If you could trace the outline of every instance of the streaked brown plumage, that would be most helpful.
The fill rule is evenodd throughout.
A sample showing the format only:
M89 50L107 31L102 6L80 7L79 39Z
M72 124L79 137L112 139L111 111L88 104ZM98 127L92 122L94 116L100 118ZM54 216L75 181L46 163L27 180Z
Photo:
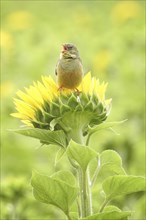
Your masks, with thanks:
M79 53L77 49L73 44L67 43L68 44L63 44L63 48L60 54L60 58L57 64L55 72L57 76L57 80L59 88L59 90L63 88L74 89L75 89L78 87L82 80L83 76L83 68L82 63L80 58Z

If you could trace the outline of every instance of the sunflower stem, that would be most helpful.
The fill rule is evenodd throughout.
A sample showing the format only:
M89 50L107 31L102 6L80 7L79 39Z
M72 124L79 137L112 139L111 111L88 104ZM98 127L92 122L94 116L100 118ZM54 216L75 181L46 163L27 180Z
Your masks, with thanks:
M78 182L80 191L79 196L80 200L80 204L78 207L80 215L80 218L85 217L92 214L92 199L91 186L91 182L90 178L89 169L84 170L80 167L74 165L73 161L70 161L72 166L77 170L78 176ZM69 133L68 132L69 138L78 143L84 145L84 139L82 133L82 129L77 128L73 128Z
M100 162L100 158L98 158L98 164L92 179L91 182L91 186L92 188L95 183L97 178L100 171L101 166Z
M72 220L71 219L69 212L66 214L68 220Z
M80 168L78 169L79 181L80 193L81 209L81 216L79 217L83 218L81 217L86 217L88 214L88 196L87 187L88 189L87 185L88 181L87 183L87 175L86 171L85 171Z
M84 216L82 217L86 217L88 214L88 196L87 189L88 187L87 182L88 184L87 179L87 175L86 171L84 171L82 172L83 178L83 184L82 188L83 198L83 202L84 212Z
M92 185L90 177L89 168L87 168L87 186L88 194L89 202L88 200L89 204L88 203L89 206L88 208L89 212L88 214L91 215L93 214L92 201Z
M108 204L110 200L109 199L105 199L105 200L101 206L99 210L100 214L104 209L104 207Z
M82 130L78 128L72 128L72 130L68 133L69 139L71 139L76 142L80 144L83 144L83 139Z

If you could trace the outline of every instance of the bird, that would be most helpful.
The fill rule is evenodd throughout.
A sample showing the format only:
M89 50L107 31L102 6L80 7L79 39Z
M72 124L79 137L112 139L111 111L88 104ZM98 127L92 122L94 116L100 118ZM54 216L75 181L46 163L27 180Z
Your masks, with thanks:
M56 66L55 73L57 75L57 79L58 87L59 85L58 91L60 91L65 88L77 91L78 93L79 91L77 88L80 84L82 81L83 75L84 75L83 71L83 67L82 62L80 57L79 52L76 46L71 43L66 43L62 45L62 49L61 51L59 60Z

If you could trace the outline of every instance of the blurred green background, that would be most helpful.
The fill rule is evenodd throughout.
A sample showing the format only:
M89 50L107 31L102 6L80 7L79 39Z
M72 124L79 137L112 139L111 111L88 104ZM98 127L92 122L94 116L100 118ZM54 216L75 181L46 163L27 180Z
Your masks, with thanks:
M41 204L34 199L32 195L30 183L31 173L32 169L36 169L41 172L50 175L61 168L68 169L68 163L66 158L63 158L55 167L54 162L55 156L58 149L52 146L40 148L40 143L36 140L24 137L8 131L8 129L14 129L21 126L20 121L10 116L10 113L15 112L13 101L16 91L30 85L33 81L41 79L41 75L47 75L51 74L55 79L54 69L60 53L61 44L67 42L74 43L79 49L83 63L85 73L89 71L101 81L105 81L109 83L106 95L107 98L113 98L112 110L108 120L112 121L128 119L128 121L116 129L117 135L109 131L102 132L92 138L91 144L96 141L97 145L96 150L101 151L107 149L115 149L122 157L124 166L128 174L137 175L145 175L145 170L144 163L145 159L144 138L144 88L145 84L144 80L145 62L145 23L144 16L145 12L144 1L32 1L12 1L2 0L1 5L1 112L2 130L1 128L2 147L1 152L2 172L2 210L1 219L18 219L22 220L41 219L65 219L65 215L52 206ZM144 219L144 195L140 193L129 196L124 201L122 197L115 201L115 204L126 210L130 209L135 211L130 219L140 220ZM94 203L95 209L103 198L95 191L94 198Z

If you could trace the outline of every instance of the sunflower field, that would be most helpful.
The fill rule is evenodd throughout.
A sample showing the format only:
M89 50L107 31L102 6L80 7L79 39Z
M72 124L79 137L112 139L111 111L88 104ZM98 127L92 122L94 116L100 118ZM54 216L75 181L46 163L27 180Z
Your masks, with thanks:
M145 129L144 125L145 113L145 57L146 53L145 46L145 0L93 0L89 1L73 0L1 0L1 39L0 43L1 53L1 180L1 220L94 220L144 220L146 215L146 208L145 197L146 183L144 178L146 170L145 163ZM81 83L78 87L79 94L72 90L66 89L59 92L55 70L63 43L72 43L78 48L83 65L84 75Z

